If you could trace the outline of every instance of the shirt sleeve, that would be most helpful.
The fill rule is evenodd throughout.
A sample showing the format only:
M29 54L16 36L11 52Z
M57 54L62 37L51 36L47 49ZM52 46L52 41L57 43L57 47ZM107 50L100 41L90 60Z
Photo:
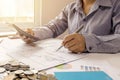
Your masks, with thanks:
M69 6L70 5L66 6L56 18L52 20L47 24L42 27L35 29L33 29L34 32L36 37L40 38L41 39L52 38L56 37L64 32L68 27L67 15L67 11Z
M111 27L115 29L111 32L113 32L113 34L102 36L98 36L94 34L88 34L90 35L86 34L83 34L85 38L86 43L86 47L89 52L102 52L115 53L120 52L120 2L119 0L115 8L114 9L112 19L113 27Z
M65 7L62 11L56 18L52 20L46 25L45 26L49 28L52 32L53 33L53 37L56 37L64 32L68 27L68 20L67 15L68 17L68 11L69 5Z
M90 35L84 35L86 43L86 47L87 51L92 52L104 52L107 53L105 52L111 53L115 53L120 52L120 34L116 34L107 36L97 36L92 34Z
M37 28L34 28L33 30L35 38L36 37L40 39L41 40L49 38L52 38L53 37L53 33L52 32L49 28L45 27L41 27Z

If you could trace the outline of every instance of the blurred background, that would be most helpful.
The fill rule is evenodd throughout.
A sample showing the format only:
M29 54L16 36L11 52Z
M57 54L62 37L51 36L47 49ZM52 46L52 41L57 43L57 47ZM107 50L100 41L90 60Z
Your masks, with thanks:
M0 0L0 35L3 35L3 33L8 34L12 32L13 32L14 29L9 26L8 27L8 23L14 23L18 25L22 28L26 28L30 27L31 28L40 26L48 23L50 20L55 18L61 11L66 5L73 1L74 0Z

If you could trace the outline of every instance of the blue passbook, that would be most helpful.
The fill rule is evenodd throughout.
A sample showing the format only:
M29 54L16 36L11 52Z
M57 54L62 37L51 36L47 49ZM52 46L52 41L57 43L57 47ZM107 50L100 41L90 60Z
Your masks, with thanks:
M55 72L55 76L57 79L58 80L113 80L111 77L104 72L102 71L88 71L90 72L85 71L83 72Z

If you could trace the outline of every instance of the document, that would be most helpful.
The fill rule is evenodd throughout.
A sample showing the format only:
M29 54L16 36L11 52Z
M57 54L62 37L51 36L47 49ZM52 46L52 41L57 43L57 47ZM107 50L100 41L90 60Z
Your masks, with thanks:
M68 51L67 49L63 48L56 52L56 49L61 45L61 41L63 40L53 39L49 39L41 41L37 41L37 42L31 44L27 44L20 39L11 40L9 39L4 39L4 41L2 43L0 47L3 48L10 57L26 64L31 66L31 68L33 68L37 70L41 70L50 68L58 65L63 64L70 62L86 57L86 54L74 54Z

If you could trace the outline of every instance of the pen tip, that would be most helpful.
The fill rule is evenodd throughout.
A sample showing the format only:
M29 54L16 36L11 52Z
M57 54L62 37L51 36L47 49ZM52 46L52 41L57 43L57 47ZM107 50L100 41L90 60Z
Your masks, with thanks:
M60 46L56 51L56 52L63 47L64 46Z

